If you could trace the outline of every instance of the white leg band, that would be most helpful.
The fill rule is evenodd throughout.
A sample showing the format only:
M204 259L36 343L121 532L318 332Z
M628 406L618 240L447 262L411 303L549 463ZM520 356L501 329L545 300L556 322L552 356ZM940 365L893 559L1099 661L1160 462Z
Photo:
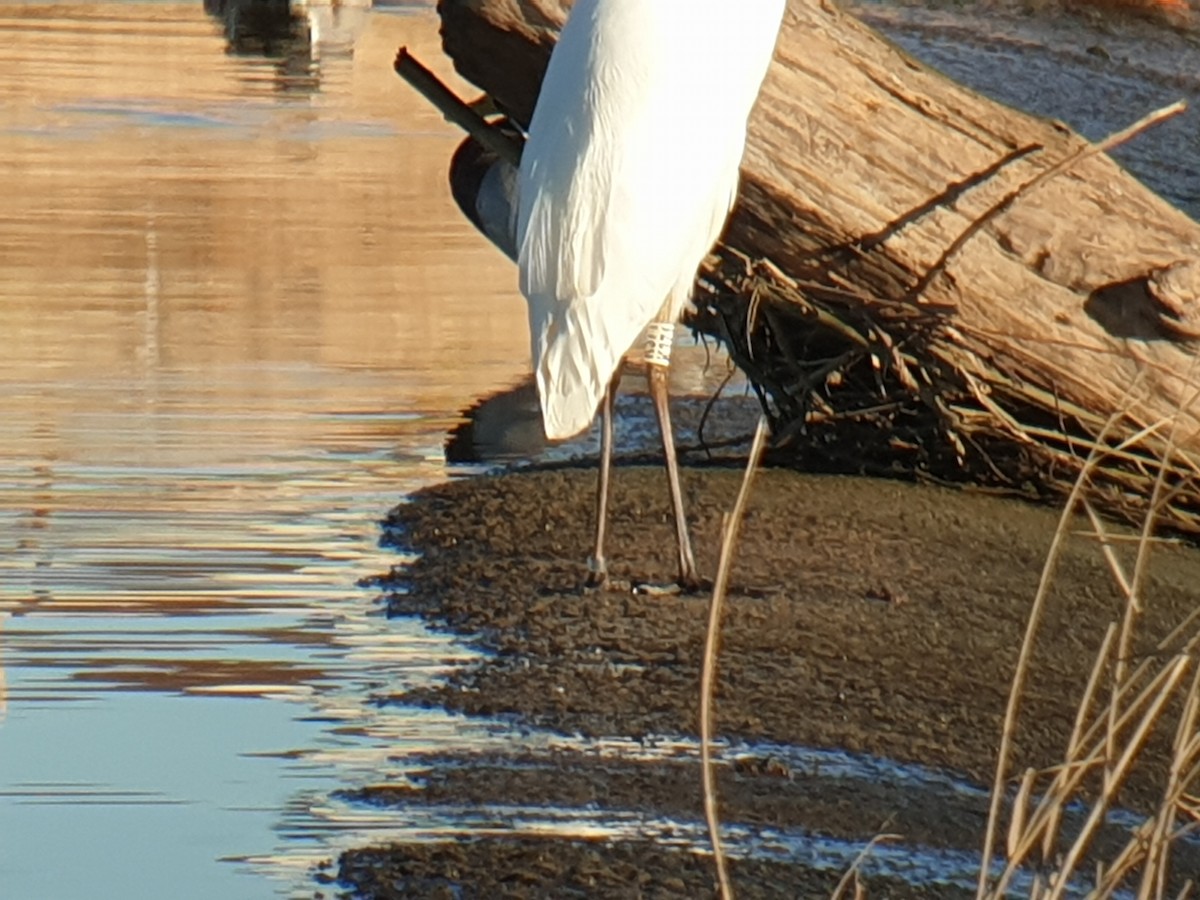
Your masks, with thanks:
M671 352L675 330L675 323L654 321L649 324L646 331L645 360L647 364L665 367L669 366Z

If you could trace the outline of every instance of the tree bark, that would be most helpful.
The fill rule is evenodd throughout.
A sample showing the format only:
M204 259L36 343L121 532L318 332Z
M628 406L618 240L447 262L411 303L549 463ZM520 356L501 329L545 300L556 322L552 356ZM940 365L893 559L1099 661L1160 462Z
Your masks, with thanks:
M1163 460L1175 491L1165 515L1173 527L1200 532L1200 493L1181 481L1200 471L1200 426L1195 341L1200 339L1200 226L1143 186L1102 153L1079 159L1061 173L1021 189L1038 175L1090 146L1064 125L1023 114L965 89L919 63L827 1L791 0L770 73L751 121L739 203L697 294L698 326L719 336L759 390L781 448L812 468L910 474L1060 497L1083 470L1089 451L1099 448L1092 494L1110 511L1131 518L1145 513ZM513 118L527 123L553 43L571 0L440 0L444 46L460 73L489 93ZM704 122L696 122L695 141L705 141Z

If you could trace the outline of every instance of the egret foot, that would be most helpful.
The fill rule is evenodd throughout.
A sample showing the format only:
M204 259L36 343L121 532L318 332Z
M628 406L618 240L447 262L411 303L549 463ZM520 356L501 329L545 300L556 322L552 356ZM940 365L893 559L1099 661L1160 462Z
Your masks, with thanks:
M608 585L608 574L605 559L594 557L589 557L587 565L588 573L582 588L583 593L592 593L606 589Z
M631 593L634 589L633 583L627 579L610 575L604 560L598 560L594 556L588 558L588 573L580 589L580 594L587 595L603 592L622 593Z
M698 596L710 594L714 585L711 580L697 577L688 579L681 578L677 581L664 583L650 582L637 582L632 584L631 593L641 594L649 596Z
M672 596L684 594L684 587L677 582L659 583L640 582L635 584L632 589L632 593L650 596Z

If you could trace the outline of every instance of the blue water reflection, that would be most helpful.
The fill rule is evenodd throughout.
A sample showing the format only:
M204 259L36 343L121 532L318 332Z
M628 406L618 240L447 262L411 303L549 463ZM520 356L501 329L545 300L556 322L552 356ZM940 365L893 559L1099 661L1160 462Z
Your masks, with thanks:
M477 397L521 381L528 367L528 335L512 268L459 217L445 186L445 168L458 136L391 74L395 47L406 43L426 61L439 60L437 24L426 2L420 15L378 10L353 15L353 40L314 13L307 30L325 38L284 60L230 54L223 28L196 2L0 5L0 357L0 899L314 896L314 867L365 835L470 831L475 820L398 822L393 813L348 808L330 797L338 788L405 778L411 757L514 745L504 726L375 702L381 697L422 685L473 653L413 621L387 622L360 581L400 561L378 547L378 518L405 493L451 475L441 452L446 432Z
M450 476L441 452L446 430L477 396L518 380L528 366L524 311L508 266L461 222L445 187L445 165L457 137L390 72L396 46L407 42L432 57L437 38L432 14L365 13L353 46L310 56L304 91L271 61L229 55L222 32L199 4L115 2L66 7L9 5L0 8L0 159L7 187L0 228L0 635L0 898L313 896L315 869L354 831L313 814L332 791L384 773L395 753L472 741L481 729L435 711L379 712L375 696L427 682L471 653L414 622L387 622L360 581L400 561L379 547L378 518L407 491Z
M305 746L313 742L318 726L298 720L294 706L265 700L218 702L147 693L113 693L50 711L44 686L33 693L45 699L14 702L0 737L6 773L0 793L0 868L8 897L264 897L271 891L233 865L213 865L222 857L275 848L272 830L281 809L297 788L292 775L272 758L250 755L249 751ZM26 688L20 667L11 687L19 697Z

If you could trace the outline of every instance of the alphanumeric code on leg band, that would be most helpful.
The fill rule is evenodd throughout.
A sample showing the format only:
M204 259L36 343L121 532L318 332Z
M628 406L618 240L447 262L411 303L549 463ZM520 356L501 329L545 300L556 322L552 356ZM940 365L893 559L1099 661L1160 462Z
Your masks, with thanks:
M654 321L646 329L645 360L647 364L665 367L669 366L671 351L675 330L674 323Z

